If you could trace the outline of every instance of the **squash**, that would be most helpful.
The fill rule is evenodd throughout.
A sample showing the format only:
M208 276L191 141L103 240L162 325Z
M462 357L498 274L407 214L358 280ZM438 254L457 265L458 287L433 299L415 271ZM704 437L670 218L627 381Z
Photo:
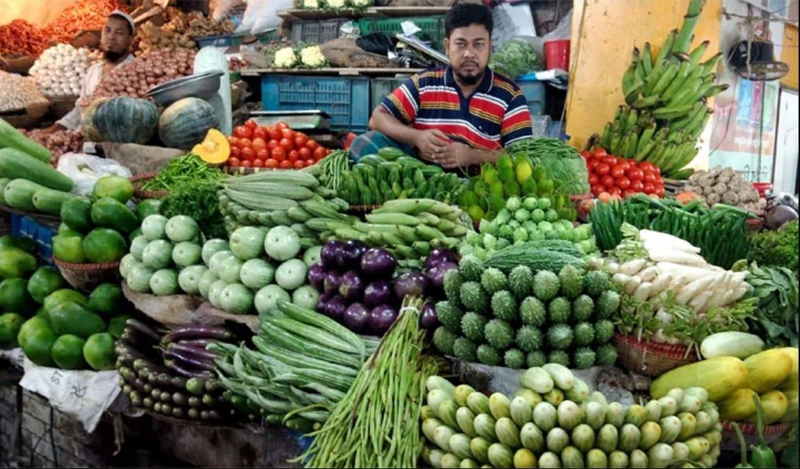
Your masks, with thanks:
M743 359L751 355L761 352L764 346L764 342L759 337L749 333L736 331L727 331L710 335L703 340L700 349L702 356L707 359L722 356L731 356Z
M748 379L745 386L759 393L763 393L775 388L783 382L787 378L791 371L792 367L792 360L790 355L781 349L771 349L747 358L744 362L748 370Z
M732 392L728 397L718 403L718 410L720 419L732 421L740 421L756 413L756 406L752 398L758 394L751 389L743 388Z
M676 368L662 375L651 384L650 392L652 397L657 399L666 395L671 389L676 388L686 389L695 386L705 388L708 392L710 401L717 401L725 397L734 391L745 386L748 378L748 369L742 360L734 357L716 357Z
M759 398L762 409L762 413L764 425L768 425L778 421L785 416L788 408L789 402L786 396L781 392L777 390L774 390L760 395ZM757 423L756 414L746 417L745 421L749 423Z
M798 391L796 387L793 389L789 390L784 393L788 401L787 411L784 416L781 420L781 422L792 422L798 420L798 413L800 410L798 407Z
M201 159L207 163L214 165L225 163L230 156L230 144L227 138L221 132L216 129L210 129L202 142L193 147L192 152L201 157Z
M97 107L92 120L98 131L101 141L107 141L119 143L131 143L144 144L148 142L154 134L158 120L158 108L152 102L125 96L109 98Z
M198 98L185 98L177 101L165 109L158 121L158 129L159 137L166 146L184 150L188 150L203 140L210 129L219 127L219 121L213 108L208 102Z
M82 133L87 141L98 142L102 140L102 138L94 123L94 116L98 107L110 98L99 98L91 103L90 105L83 110L81 120Z
M780 349L788 354L792 360L792 367L790 372L787 377L778 387L779 389L783 390L784 388L797 390L798 384L798 347L786 347Z

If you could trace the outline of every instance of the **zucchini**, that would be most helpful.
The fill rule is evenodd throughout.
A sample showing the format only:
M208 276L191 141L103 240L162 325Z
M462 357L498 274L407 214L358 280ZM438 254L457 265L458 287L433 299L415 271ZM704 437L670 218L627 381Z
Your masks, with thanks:
M68 200L77 197L70 193L46 188L35 192L32 198L32 202L35 208L40 212L58 216L60 213L62 204Z
M34 157L14 148L4 148L0 150L0 174L11 179L27 179L49 188L67 192L71 191L74 185L73 181L68 177L60 173L47 163L41 161Z
M4 200L9 206L18 210L30 212L35 212L36 208L33 204L33 196L36 192L46 188L42 186L26 179L14 179L7 184L4 189Z
M23 152L44 163L49 164L51 160L51 153L46 147L28 138L17 129L1 118L0 119L0 148L12 148Z

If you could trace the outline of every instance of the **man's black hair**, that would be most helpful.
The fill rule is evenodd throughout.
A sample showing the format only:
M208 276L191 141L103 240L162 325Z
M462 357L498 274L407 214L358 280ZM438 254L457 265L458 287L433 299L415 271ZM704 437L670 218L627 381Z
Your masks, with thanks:
M445 20L445 27L446 37L450 37L453 31L458 28L467 27L473 24L483 25L491 36L493 29L493 19L490 10L486 6L478 4L457 4L448 11Z

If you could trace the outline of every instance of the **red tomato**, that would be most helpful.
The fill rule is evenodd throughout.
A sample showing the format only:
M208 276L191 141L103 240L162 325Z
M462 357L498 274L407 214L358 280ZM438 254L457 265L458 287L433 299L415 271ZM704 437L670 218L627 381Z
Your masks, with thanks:
M238 146L239 144L239 140L238 138L234 136L230 136L229 138L228 136L229 144L232 146Z
M603 191L605 192L601 192L598 196L598 199L602 202L606 203L610 201L611 199L611 195L609 192Z
M266 148L270 151L279 146L279 140L272 139L267 142L267 146Z
M599 176L593 173L591 175L590 173L588 180L590 185L596 185L598 182L599 184Z
M611 168L608 164L604 163L600 163L594 168L594 172L600 176L604 176L609 174L611 169Z
M260 158L256 158L258 159L253 160L252 165L254 167L264 167L264 160Z
M288 169L292 167L292 163L287 160L280 161L279 168L284 169Z
M597 184L599 185L592 186L591 190L593 195L598 196L603 192L605 192L605 187L601 185Z
M618 166L622 167L624 171L626 171L630 168L632 163L626 160L621 160L618 165Z
M613 196L621 197L622 193L622 190L618 187L612 187L609 189L609 193Z
M647 161L646 161L639 163L639 168L643 170L644 171L651 171L655 172L655 166L651 163Z
M315 161L312 159L309 159L305 160L305 165L307 166L311 166L315 164Z
M662 172L660 167L654 165L654 172L660 177Z
M281 132L279 129L275 128L271 128L268 132L269 136L270 139L274 140L278 140L282 137Z
M598 147L598 148L594 150L594 156L600 158L605 157L607 154L606 150L604 148Z
M277 124L276 122L275 128L279 130L289 129L290 127L287 123L283 122L278 122Z
M281 131L282 137L282 138L286 138L292 140L294 139L294 134L295 134L293 130L286 128L288 129L284 129Z
M232 157L228 159L228 165L236 167L236 166L240 166L240 159L237 157Z
M586 159L590 158L592 154L590 151L587 150L579 152L581 153L579 154Z
M240 148L238 147L231 147L231 157L235 158L239 158L241 153L240 152Z
M253 132L252 128L251 128L244 126L237 126L234 130L234 135L239 138L252 138L252 132Z
M254 119L250 119L246 121L244 125L249 128L251 129L255 129L259 126L258 125Z
M269 151L265 148L256 151L256 158L259 159L264 160L269 157Z
M644 178L644 174L642 170L636 167L631 167L627 172L627 176L633 181L640 181Z
M644 176L642 180L646 183L650 183L655 184L657 178L654 172L650 171L643 171Z
M630 179L624 176L622 176L616 179L616 186L623 190L629 189L631 184L631 183Z
M592 159L587 162L587 166L590 172L594 172L596 171L596 167L600 164L600 160L598 159Z
M644 188L643 184L641 180L632 180L631 184L630 189L631 190L635 192L642 192Z
M262 150L267 148L267 144L266 141L260 138L254 138L252 141L252 148L257 151Z
M647 182L643 184L643 191L648 194L652 194L655 193L655 187L652 183L648 182Z
M301 159L306 160L310 159L312 155L312 151L309 148L305 147L300 147L298 151L300 160Z
M278 146L271 150L271 157L279 161L283 161L286 157L286 152L284 148L279 146Z
M265 160L264 165L267 168L277 168L279 164L277 160L270 158Z
M636 193L632 190L628 189L623 191L623 197L626 198L627 198L635 194Z
M302 160L298 160L293 163L293 167L296 169L301 169L305 167L305 162Z
M295 150L291 150L288 154L288 159L293 162L298 160L300 158L299 154L300 155L299 151Z
M314 159L318 161L325 157L326 155L326 149L322 147L317 147L314 151L313 153Z
M294 136L295 146L299 148L303 146L307 143L309 139L307 135L301 132L295 132L295 138Z
M625 169L621 164L617 164L619 165L616 165L611 168L610 175L614 177L615 178L619 178L619 177L624 175L625 173Z
M605 175L607 176L603 176L600 180L600 184L607 188L610 188L615 185L615 178L610 175Z
M239 147L242 148L252 148L252 141L248 138L240 138L239 141Z
M241 162L241 167L250 167L252 166L252 162L249 160L245 160Z
M257 138L266 141L268 137L268 132L265 128L261 127L258 127L253 130L253 139Z
M663 186L657 186L654 193L660 197L664 197L665 191Z
M306 147L313 152L319 145L316 141L309 139L307 143L306 142Z
M241 149L241 158L244 160L250 161L254 159L256 155L255 151L251 148L247 147Z
M293 150L294 146L292 139L284 137L279 141L279 145L284 148L285 151L288 152Z
M606 164L612 167L619 163L618 162L617 158L613 156L606 156L601 159L601 162Z

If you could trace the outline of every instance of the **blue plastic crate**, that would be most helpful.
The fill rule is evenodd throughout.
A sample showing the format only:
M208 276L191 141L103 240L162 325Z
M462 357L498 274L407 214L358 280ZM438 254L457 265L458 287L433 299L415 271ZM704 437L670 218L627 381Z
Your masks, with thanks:
M520 77L516 80L522 91L526 99L530 114L533 116L538 116L545 113L546 95L545 85L536 79L535 74L528 74Z
M330 115L330 122L332 130L349 130L356 133L366 133L371 112L370 103L370 79L365 77L325 77L282 75L263 75L262 80L262 104L265 111L321 110Z
M39 253L37 253L41 263L52 265L52 237L57 234L57 230L37 222L30 217L12 214L11 233L12 236L25 237L32 239L36 244Z

